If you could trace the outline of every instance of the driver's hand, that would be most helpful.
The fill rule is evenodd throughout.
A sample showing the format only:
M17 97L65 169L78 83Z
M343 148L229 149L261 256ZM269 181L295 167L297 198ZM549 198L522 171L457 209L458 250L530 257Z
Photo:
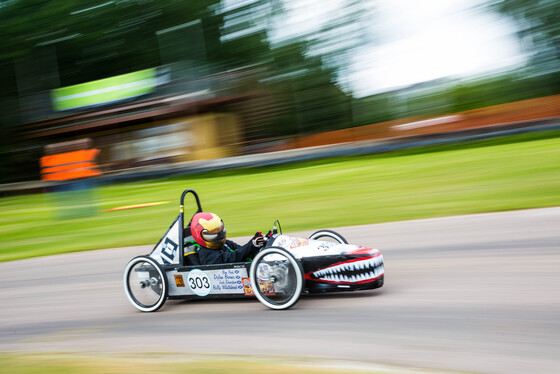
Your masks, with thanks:
M254 236L251 241L254 247L258 248L262 248L265 244L265 240L262 234L262 232L257 232Z

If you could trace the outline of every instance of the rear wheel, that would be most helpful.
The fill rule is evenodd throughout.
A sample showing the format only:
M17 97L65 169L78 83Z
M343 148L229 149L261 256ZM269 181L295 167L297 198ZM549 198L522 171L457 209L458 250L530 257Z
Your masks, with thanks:
M311 235L308 239L326 241L336 242L342 244L348 244L348 241L341 235L334 231L330 230L319 230Z
M263 250L258 253L253 260L250 270L250 277L252 289L258 300L266 306L272 309L280 310L289 308L297 302L302 292L304 283L303 272L300 262L293 257L293 255L283 248L275 247L271 247Z
M167 279L163 270L157 262L151 258L146 256L140 256L131 260L126 267L124 274L124 284L125 292L130 302L138 309L144 312L152 312L157 310L162 307L166 300L168 295L168 284Z

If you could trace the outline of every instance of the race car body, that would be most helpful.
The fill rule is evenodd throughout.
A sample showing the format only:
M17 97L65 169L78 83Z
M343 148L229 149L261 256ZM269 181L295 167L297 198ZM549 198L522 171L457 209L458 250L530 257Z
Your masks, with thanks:
M304 277L306 281L306 287L309 292L323 292L353 290L374 289L382 286L384 273L383 260L382 254L379 250L360 246L334 242L293 237L285 235L278 235L270 245L287 249L297 259L301 260L304 271Z
M378 249L349 244L340 234L330 230L320 230L305 238L284 235L277 220L267 238L266 244L250 262L204 265L199 262L196 249L188 246L191 220L185 222L183 202L186 194L192 194L196 200L198 213L203 211L197 194L192 190L184 190L180 202L180 214L172 223L167 231L149 254L135 257L126 266L123 279L125 292L132 305L144 312L152 312L161 308L167 299L254 297L271 309L286 309L294 305L302 294L328 292L374 289L384 285L384 269L383 256Z

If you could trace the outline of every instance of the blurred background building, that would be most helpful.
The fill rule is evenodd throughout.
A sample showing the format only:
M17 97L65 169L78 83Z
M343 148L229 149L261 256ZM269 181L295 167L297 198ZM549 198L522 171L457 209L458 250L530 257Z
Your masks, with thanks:
M3 83L0 93L0 183L40 179L39 159L44 155L45 146L88 138L100 152L98 161L104 171L150 164L198 160L325 143L314 141L323 133L353 129L353 135L337 139L327 135L333 141L405 136L409 130L421 128L419 121L435 119L429 131L445 131L453 121L457 128L551 117L557 114L560 73L559 1L548 0L426 1L420 6L412 0L304 0L207 0L203 1L123 0L66 1L10 0L0 5L0 78ZM492 120L477 122L464 112L494 106ZM505 107L499 105L529 100L528 104ZM523 108L513 117L513 108Z
M150 164L196 160L231 156L239 153L241 128L238 117L240 110L233 108L234 104L240 105L256 94L250 90L236 89L236 79L242 76L241 71L224 78L219 75L200 77L195 81L185 78L181 65L173 65L145 70L53 90L40 92L30 96L24 96L20 99L30 105L23 115L26 120L20 127L21 138L43 142L62 142L86 137L92 139L95 146L101 150L98 161L106 171Z

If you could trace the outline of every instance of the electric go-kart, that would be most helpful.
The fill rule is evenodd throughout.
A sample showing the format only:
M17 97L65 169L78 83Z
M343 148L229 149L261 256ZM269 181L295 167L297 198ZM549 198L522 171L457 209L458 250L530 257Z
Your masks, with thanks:
M192 194L196 201L198 213L203 211L198 196L194 190L185 190L180 197L180 212L168 230L149 255L135 257L127 265L124 272L124 289L129 300L139 311L152 312L161 308L167 299L255 297L266 306L273 309L286 309L294 305L303 293L313 293L373 289L382 287L384 278L383 256L379 250L350 244L338 233L328 230L319 230L308 238L298 238L282 234L279 222L275 222L265 246L261 249L251 262L204 265L199 264L196 248L185 245L190 239L190 220L185 224L184 202L186 194Z

